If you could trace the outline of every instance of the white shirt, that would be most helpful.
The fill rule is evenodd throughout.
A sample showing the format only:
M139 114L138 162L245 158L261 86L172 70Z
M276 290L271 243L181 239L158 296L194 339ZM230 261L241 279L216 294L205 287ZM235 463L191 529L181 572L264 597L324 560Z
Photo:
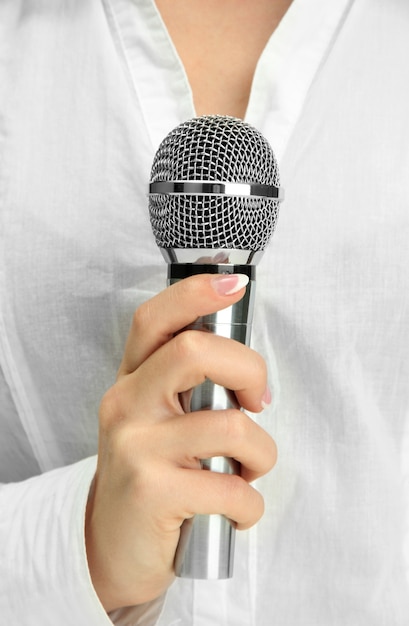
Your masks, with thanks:
M178 626L401 626L409 624L409 592L405 554L408 504L409 152L408 34L409 6L405 0L351 1L295 0L270 40L258 64L246 118L267 136L277 155L286 194L274 239L258 267L253 345L267 360L275 400L271 408L256 418L276 439L280 455L276 469L257 484L266 501L266 514L255 528L238 534L234 578L229 581L176 581L162 601L106 616L93 590L87 567L83 535L84 509L95 466L98 406L103 392L113 383L134 308L165 286L166 269L152 237L147 208L147 184L154 152L166 132L195 113L185 73L152 0L3 0L0 4L0 386L0 475L4 485L0 490L0 616L6 626L95 626L104 624Z

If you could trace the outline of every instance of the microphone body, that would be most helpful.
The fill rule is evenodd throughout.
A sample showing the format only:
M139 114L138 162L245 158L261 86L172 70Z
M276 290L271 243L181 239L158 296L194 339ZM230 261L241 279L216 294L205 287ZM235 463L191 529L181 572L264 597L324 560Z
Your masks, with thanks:
M256 266L275 228L279 203L282 198L277 164L271 147L260 133L241 120L224 116L202 116L181 124L163 140L155 156L151 174L149 205L151 223L156 241L168 265L168 285L197 273L242 273L250 277L244 297L236 304L216 313L201 317L188 328L213 333L249 345L254 306ZM208 515L196 515L182 524L180 538L175 557L176 576L197 579L225 579L233 575L235 529L229 520L220 514ZM181 395L182 407L186 413L206 409L220 410L239 407L234 393L206 379L203 384ZM240 474L240 464L234 459L221 457L200 460L203 470L235 474Z
M224 515L213 515L197 515L183 523L175 560L175 571L177 576L198 579L224 579L233 576L235 531L230 521ZM241 273L249 276L245 294L239 302L221 311L201 317L187 328L208 332L238 341L246 346L250 343L255 287L255 266L224 264L170 264L168 272L168 285L197 273ZM181 395L181 404L186 413L206 409L220 410L239 407L234 393L207 379L204 383ZM235 459L223 457L214 457L201 460L202 469L210 471L232 474L240 474L240 465Z

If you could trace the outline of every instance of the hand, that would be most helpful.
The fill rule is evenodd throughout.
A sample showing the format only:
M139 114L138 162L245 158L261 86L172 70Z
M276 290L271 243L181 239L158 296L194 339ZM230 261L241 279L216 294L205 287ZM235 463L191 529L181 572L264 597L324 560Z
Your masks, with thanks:
M86 540L89 565L94 586L106 610L143 603L161 595L171 583L174 577L173 562L182 522L196 514L221 513L234 521L238 529L248 528L260 518L264 509L262 496L248 483L272 469L276 458L276 447L270 436L242 411L231 409L223 411L201 411L185 414L179 401L179 394L202 383L207 378L235 392L240 406L252 412L261 411L268 396L265 363L255 351L235 341L192 329L175 334L199 317L228 307L245 295L235 276L200 275L179 282L144 304L136 311L116 383L105 395L101 403L98 464L86 516ZM219 474L201 470L199 459L214 456L235 457L242 465L241 476Z

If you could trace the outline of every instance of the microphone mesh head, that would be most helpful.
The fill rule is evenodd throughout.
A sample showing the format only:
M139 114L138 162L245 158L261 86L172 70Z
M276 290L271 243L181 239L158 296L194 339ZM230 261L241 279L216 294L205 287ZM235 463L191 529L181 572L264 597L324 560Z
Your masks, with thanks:
M274 185L279 188L279 174L276 159L268 142L256 129L239 119L223 116L201 116L179 125L162 141L155 156L151 173L151 182L164 181L199 181ZM157 245L162 248L184 248L231 249L255 251L263 251L274 230L278 214L278 198L217 195L161 194L155 193L150 195L149 202L150 219Z

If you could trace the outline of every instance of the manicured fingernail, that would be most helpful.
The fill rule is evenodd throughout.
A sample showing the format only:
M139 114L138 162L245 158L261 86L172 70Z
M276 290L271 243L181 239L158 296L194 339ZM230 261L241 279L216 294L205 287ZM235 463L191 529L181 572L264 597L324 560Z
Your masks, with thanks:
M219 263L228 262L229 257L227 253L224 251L220 251L222 252L219 252L213 257L212 262L215 263Z
M268 386L267 386L265 391L262 397L261 402L262 408L264 409L271 405L272 401L272 395L270 390Z
M248 276L244 274L224 274L222 275L216 275L212 278L211 283L214 290L220 295L233 295L248 284L249 280Z

